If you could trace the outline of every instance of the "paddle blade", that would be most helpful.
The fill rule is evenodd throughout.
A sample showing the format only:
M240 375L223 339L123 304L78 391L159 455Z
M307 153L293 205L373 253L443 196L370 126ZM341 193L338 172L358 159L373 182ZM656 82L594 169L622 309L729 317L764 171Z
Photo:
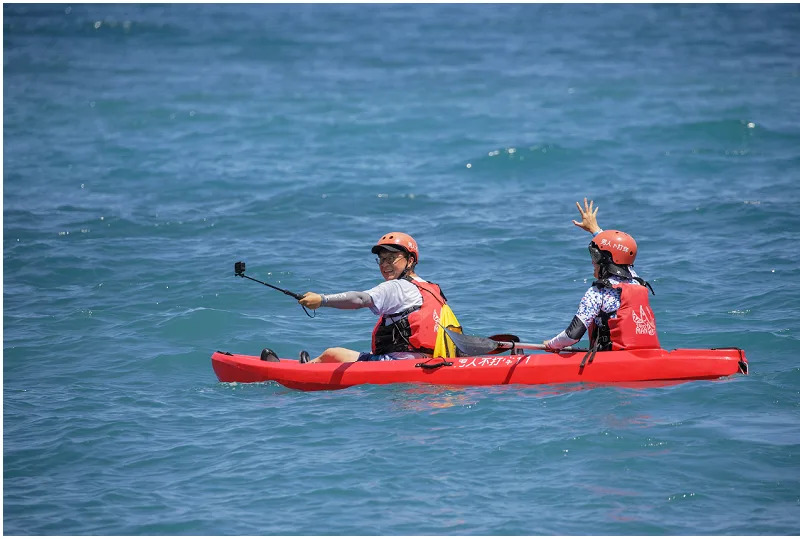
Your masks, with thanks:
M461 334L446 328L444 329L459 351L461 356L475 356L491 354L496 354L509 349L513 346L511 343L504 343L495 341L487 338Z

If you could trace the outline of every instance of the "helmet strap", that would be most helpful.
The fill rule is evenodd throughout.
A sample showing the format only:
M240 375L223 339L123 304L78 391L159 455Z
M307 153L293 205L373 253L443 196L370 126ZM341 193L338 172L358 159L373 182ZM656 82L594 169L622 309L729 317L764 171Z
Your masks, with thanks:
M406 257L406 267L403 271L398 277L398 279L405 279L412 280L408 274L411 272L413 273L416 262L416 258L414 258L414 264L409 265L410 260ZM410 253L406 252L406 255L409 257L414 256Z

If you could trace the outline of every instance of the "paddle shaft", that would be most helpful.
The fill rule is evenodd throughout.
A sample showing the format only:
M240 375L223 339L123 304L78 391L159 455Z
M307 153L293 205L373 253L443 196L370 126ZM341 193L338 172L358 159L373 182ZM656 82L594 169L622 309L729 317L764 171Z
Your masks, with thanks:
M459 350L464 354L470 356L488 354L497 354L507 350L530 349L545 350L555 352L586 352L587 350L578 348L566 347L559 350L549 350L543 344L523 343L517 342L520 340L515 335L505 334L495 335L489 338L467 335L444 328L444 330Z
M498 346L507 349L517 348L518 349L525 349L548 350L543 344L511 342L498 342ZM554 352L587 352L588 350L583 348L565 347L558 350L551 350Z
M510 349L512 342L516 348L528 349L549 350L542 344L521 343L518 336L511 334L498 334L488 337L488 338L499 343L500 347L504 349ZM559 351L574 352L585 352L589 350L579 348L565 347Z

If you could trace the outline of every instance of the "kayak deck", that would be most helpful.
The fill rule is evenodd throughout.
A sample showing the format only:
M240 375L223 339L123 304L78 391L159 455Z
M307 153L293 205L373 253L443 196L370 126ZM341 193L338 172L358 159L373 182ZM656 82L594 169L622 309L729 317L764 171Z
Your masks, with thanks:
M592 361L581 366L584 353L541 353L525 355L419 359L372 362L303 364L296 360L284 359L273 362L263 361L257 356L240 355L217 351L211 356L213 368L220 382L235 382L246 383L275 381L289 388L303 390L333 390L363 384L418 383L463 386L477 386L519 384L528 385L588 382L608 384L634 382L703 380L715 379L740 373L747 374L748 363L743 350L736 348L716 349L678 349L674 350L650 349L598 352Z

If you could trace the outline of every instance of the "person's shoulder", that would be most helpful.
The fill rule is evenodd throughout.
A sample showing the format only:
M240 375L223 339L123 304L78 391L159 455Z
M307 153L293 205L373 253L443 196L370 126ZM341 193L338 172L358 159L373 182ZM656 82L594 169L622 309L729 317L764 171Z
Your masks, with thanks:
M618 296L619 290L613 286L620 283L617 280L607 279L605 281L599 280L594 281L585 293L584 298L589 301L603 301L603 298Z
M606 279L600 280L602 279L595 279L591 284L586 293L594 292L592 293L599 293L606 288L612 284L611 282Z
M420 286L425 286L431 284L426 281L419 278L412 278L412 280L401 279L397 281L402 289L407 292L414 293L414 292L419 293Z
M371 290L377 291L386 292L390 290L394 290L398 288L398 283L394 280L390 280L388 281L383 281L373 287Z
M388 292L393 291L397 292L410 289L417 289L414 285L408 281L404 279L391 279L393 280L384 281L374 287L373 290L379 290L383 292Z
M603 288L597 285L596 281L587 289L583 296L584 300L591 300L600 297L602 294Z

